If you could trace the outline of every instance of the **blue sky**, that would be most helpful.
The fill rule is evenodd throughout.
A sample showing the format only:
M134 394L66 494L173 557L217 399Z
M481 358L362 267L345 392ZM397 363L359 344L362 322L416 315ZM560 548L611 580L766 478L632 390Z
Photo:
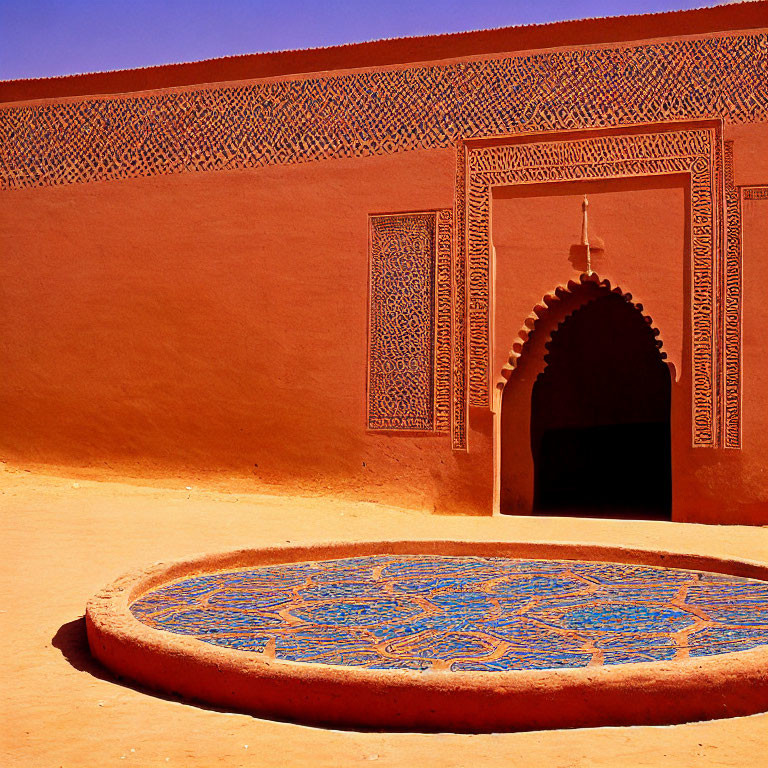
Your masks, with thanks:
M0 0L0 79L49 76L154 65L257 52L331 45L391 37L441 33L578 18L656 12L721 4L715 0L579 0L378 0L153 0Z

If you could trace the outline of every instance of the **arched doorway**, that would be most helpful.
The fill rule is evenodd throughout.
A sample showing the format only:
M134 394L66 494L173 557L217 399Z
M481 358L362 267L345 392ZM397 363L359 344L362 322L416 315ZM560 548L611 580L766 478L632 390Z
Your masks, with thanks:
M518 368L503 391L501 422L502 479L501 512L521 512L519 500L515 509L515 482L531 483L533 512L544 514L669 519L671 515L671 453L670 416L671 382L669 369L660 353L656 333L639 309L621 292L601 290L599 285L584 285L582 295L573 296L573 308L554 328L536 327L530 339L539 343L526 344ZM522 451L529 451L527 473L511 468ZM538 349L540 363L525 359Z

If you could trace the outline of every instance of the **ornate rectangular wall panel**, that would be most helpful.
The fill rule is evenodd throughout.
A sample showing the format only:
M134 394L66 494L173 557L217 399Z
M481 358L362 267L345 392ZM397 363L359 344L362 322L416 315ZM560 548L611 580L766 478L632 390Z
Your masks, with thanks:
M372 216L370 222L370 295L368 402L368 425L369 429L432 431L435 425L434 397L436 242L437 213Z
M376 71L263 81L243 85L179 89L161 93L69 99L54 103L7 106L0 109L0 187L17 188L133 178L191 171L228 170L323 159L388 154L411 149L449 147L459 139L528 132L623 126L665 121L719 118L728 122L768 121L768 90L765 86L768 34L742 33L707 38L543 52L464 61L444 66L408 66Z
M491 190L493 186L686 173L691 179L692 274L693 444L697 446L717 445L717 312L715 291L718 253L717 242L719 222L723 219L719 203L718 135L715 128L600 135L594 137L474 147L465 143L463 151L464 174L460 159L456 196L457 201L463 200L466 219L465 231L457 242L455 271L458 276L466 268L467 297L466 301L468 370L455 366L454 446L465 446L464 426L458 419L467 407L460 399L467 381L469 405L485 406L489 405L489 279ZM461 323L457 322L454 327L456 334Z

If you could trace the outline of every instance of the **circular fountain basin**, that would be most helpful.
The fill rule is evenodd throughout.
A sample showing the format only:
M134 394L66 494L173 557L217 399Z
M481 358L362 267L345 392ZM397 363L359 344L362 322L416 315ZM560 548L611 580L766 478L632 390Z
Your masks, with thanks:
M604 547L465 542L382 542L244 551L155 566L123 577L89 602L86 621L92 653L116 673L162 691L263 716L336 726L420 730L481 731L679 722L754 713L768 708L768 568L758 563Z

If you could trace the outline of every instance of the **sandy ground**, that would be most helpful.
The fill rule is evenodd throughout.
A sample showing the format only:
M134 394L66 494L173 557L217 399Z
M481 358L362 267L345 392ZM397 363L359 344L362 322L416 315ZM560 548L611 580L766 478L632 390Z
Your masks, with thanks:
M0 765L45 767L134 766L430 766L536 766L540 768L595 766L768 766L768 715L664 727L611 728L480 735L348 732L318 729L213 710L165 698L116 680L89 657L82 618L87 599L105 584L132 567L204 552L278 543L349 539L423 538L518 539L622 544L768 560L768 528L553 518L452 518L368 503L205 490L185 481L148 486L29 472L0 464L0 509L2 513L2 569L0 573L0 615L3 643L0 725Z

